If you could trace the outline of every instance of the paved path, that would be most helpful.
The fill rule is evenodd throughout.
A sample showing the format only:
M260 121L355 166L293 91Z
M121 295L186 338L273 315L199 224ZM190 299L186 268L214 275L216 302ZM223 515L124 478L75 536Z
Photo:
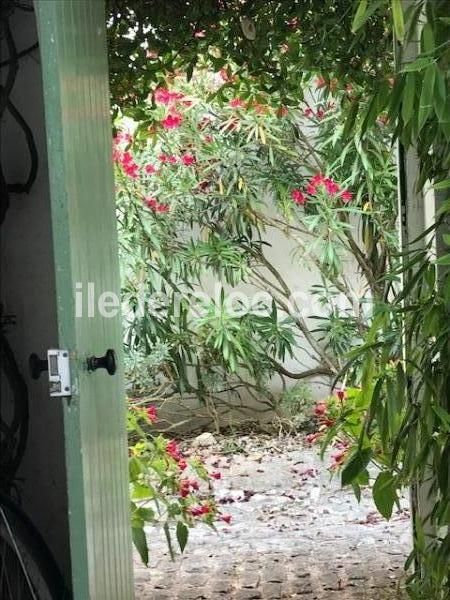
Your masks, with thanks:
M401 597L396 592L410 543L410 530L406 499L403 509L388 523L378 518L368 491L358 505L351 492L341 490L337 480L330 481L327 465L322 464L314 449L302 448L299 439L276 439L255 450L223 457L218 450L206 461L219 462L223 477L217 486L217 495L223 504L223 509L234 517L231 525L220 524L218 533L202 526L192 530L185 555L171 563L162 533L152 529L148 532L151 551L150 569L144 568L136 557L135 568L136 600L189 600L202 599L235 600L294 598L306 600L394 600Z

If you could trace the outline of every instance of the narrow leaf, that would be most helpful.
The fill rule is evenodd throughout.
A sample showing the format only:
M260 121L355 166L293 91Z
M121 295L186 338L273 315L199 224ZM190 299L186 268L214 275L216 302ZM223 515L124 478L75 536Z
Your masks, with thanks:
M147 542L144 530L143 528L139 528L133 527L132 530L132 539L135 546L140 556L143 563L148 566L149 555Z
M366 19L368 0L360 0L359 4L353 19L352 28L352 32L355 33L364 23Z
M186 546L188 540L189 530L187 526L183 523L180 521L177 522L176 533L177 539L180 549L181 552L183 552Z
M387 472L380 472L373 487L373 498L376 506L381 515L387 519L391 519L393 508L397 498L395 484L395 480L391 473Z
M405 29L403 11L401 3L401 0L391 0L392 13L394 25L394 29L397 40L401 42L403 41L405 33Z
M342 485L344 486L352 483L366 468L372 456L372 451L369 447L361 450L357 450L352 456L344 468L342 472Z

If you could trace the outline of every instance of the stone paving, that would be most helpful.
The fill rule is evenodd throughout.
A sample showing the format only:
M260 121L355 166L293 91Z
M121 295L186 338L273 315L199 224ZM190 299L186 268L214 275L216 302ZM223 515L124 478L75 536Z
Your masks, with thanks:
M185 555L171 562L162 532L151 528L148 533L151 553L150 568L146 568L135 558L135 588L137 600L194 600L199 599L238 600L295 598L305 600L392 600L403 598L399 590L403 576L403 565L410 546L409 514L406 499L402 499L402 510L396 513L389 523L377 517L369 490L363 493L361 504L357 503L351 491L340 489L338 478L331 480L327 465L320 461L316 450L304 447L298 438L272 438L262 449L226 456L208 448L206 460L220 466L223 477L216 485L216 494L223 506L223 510L233 516L232 525L220 524L217 532L201 526L191 531Z

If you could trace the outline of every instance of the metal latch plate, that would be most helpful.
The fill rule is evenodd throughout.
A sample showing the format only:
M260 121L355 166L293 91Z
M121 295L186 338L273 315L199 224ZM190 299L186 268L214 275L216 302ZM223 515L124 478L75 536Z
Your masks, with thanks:
M50 397L64 397L71 396L71 383L70 374L69 353L67 350L57 349L50 349L47 351L48 363L48 372L50 392Z

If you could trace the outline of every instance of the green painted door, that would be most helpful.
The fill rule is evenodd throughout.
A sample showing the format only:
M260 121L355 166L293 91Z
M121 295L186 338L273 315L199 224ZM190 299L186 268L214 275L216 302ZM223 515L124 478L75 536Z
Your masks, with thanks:
M72 397L54 400L64 403L64 415L73 595L75 600L127 600L133 598L130 531L129 527L125 414L122 368L120 317L113 305L113 294L119 295L118 260L111 151L112 146L109 110L108 79L104 5L102 0L36 0L36 6L43 77L57 293L59 347L70 351ZM118 370L112 377L103 369L88 371L87 360L90 356L103 356L110 347L117 352ZM98 299L104 306L99 312Z

